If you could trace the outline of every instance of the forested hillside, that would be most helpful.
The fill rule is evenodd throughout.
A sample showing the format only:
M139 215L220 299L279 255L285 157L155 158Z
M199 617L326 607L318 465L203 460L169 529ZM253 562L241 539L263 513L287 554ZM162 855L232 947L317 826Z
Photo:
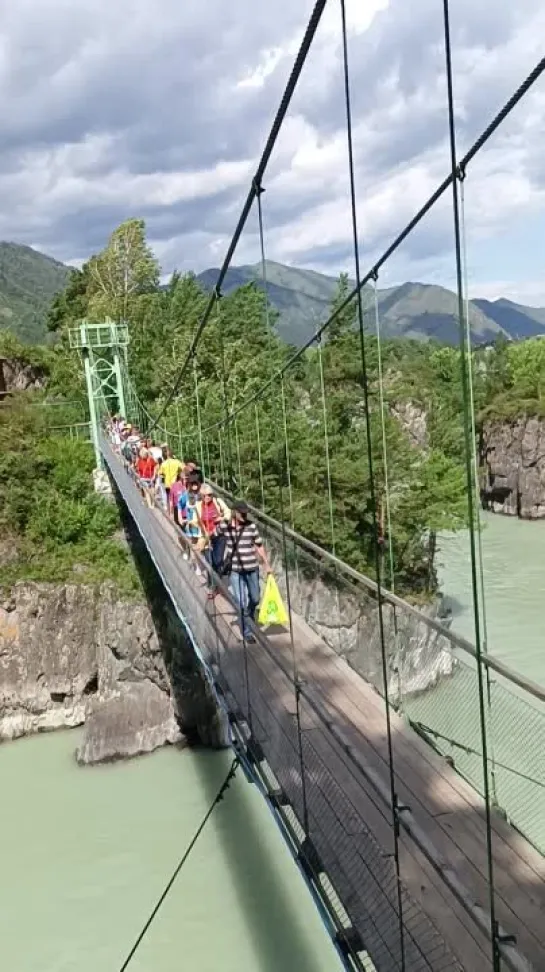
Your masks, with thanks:
M8 328L24 343L43 343L52 340L46 324L54 297L67 285L71 277L71 269L30 248L10 243L0 243L0 328ZM382 332L385 337L404 337L422 340L434 340L453 345L458 342L458 304L456 295L446 288L422 283L408 283L378 291L379 309ZM267 296L276 313L275 324L278 335L289 344L300 346L310 338L320 323L326 318L337 288L337 279L323 274L267 261ZM491 343L501 336L511 341L545 334L545 308L528 307L503 299L493 301L474 299L469 304L473 344ZM224 285L225 294L249 283L262 287L260 264L229 268ZM197 275L198 282L208 291L215 285L218 270L207 270ZM374 300L371 288L365 288L364 301L369 305ZM76 272L74 286L82 288L80 277ZM57 312L62 319L62 298Z
M235 482L237 491L278 517L283 515L295 528L367 574L374 575L377 538L385 579L408 597L428 598L435 588L435 533L467 526L467 492L463 426L464 403L458 350L433 343L386 338L379 344L372 332L365 335L366 384L353 304L338 313L325 342L296 355L277 335L274 307L267 316L263 291L248 282L221 299L211 314L193 363L180 382L178 373L210 297L195 277L174 275L167 288L159 286L159 268L146 241L144 223L133 219L115 231L105 248L72 276L64 293L56 300L48 321L58 338L54 348L45 352L49 377L48 395L85 403L81 369L67 342L67 329L83 315L100 322L106 316L127 319L130 329L130 368L138 393L152 415L159 413L175 381L177 393L155 435L174 444L186 457L201 458L208 474ZM23 537L12 546L24 552L24 572L45 571L40 545L45 547L54 570L87 569L97 569L94 559L99 534L107 544L112 526L83 494L83 479L70 472L72 459L59 445L44 446L44 427L26 413L30 407L15 398L3 406L3 456L0 479L6 522ZM538 338L519 344L499 343L473 352L474 394L477 417L541 412L545 406L545 343ZM46 516L36 517L19 473L23 462L53 485L46 498ZM338 283L331 308L340 308L351 286L345 276ZM126 561L111 556L112 570L124 570ZM416 415L421 431L415 437L411 424ZM87 459L82 466L88 479Z
M41 343L46 340L47 332L45 324L53 296L65 287L71 270L57 261L28 247L0 241L0 329L8 329L25 343Z

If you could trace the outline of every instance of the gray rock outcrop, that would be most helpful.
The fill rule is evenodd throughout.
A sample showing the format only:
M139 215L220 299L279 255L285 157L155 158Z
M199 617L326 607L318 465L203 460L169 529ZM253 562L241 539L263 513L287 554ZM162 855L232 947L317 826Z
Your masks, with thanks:
M545 421L536 417L522 417L510 422L488 422L482 430L480 451L483 474L481 490L483 505L494 512L526 519L540 519L545 517Z
M0 740L13 739L30 733L85 724L84 737L77 757L83 762L117 758L151 750L166 743L180 743L188 735L206 744L220 746L226 743L223 721L217 710L217 701L197 662L191 644L180 622L173 617L165 595L152 613L147 603L120 598L111 587L18 583L0 606Z
M377 602L373 593L361 584L336 576L333 569L324 570L311 558L300 558L297 568L294 564L288 572L291 606L326 643L356 671L383 694L382 650ZM400 698L427 690L443 678L452 675L457 665L448 636L434 630L426 621L426 616L437 617L438 604L431 605L418 615L408 609L384 603L382 612L387 656L386 660L389 696L394 705ZM269 534L267 540L274 572L282 595L286 598L286 585L281 550L277 541Z
M0 357L0 393L20 391L41 389L45 387L47 380L44 370L39 367L18 359Z
M411 444L417 448L424 449L428 448L428 417L426 411L419 405L411 401L399 401L391 404L390 407L391 414L396 418L408 436Z

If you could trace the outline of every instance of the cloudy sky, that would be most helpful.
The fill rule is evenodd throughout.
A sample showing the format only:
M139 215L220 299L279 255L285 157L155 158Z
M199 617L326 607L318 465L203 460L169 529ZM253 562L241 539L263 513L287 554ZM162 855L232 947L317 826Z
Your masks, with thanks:
M67 262L77 263L103 246L111 229L128 216L142 216L165 273L176 267L198 271L221 262L310 13L314 0L153 0L0 0L0 67L2 88L0 178L0 238L31 244ZM368 268L449 170L441 0L348 0L358 199L363 268ZM346 145L341 67L339 2L330 0L264 183L267 258L331 273L352 269ZM469 170L466 191L469 273L473 295L494 297L502 294L531 303L545 304L545 159L545 77L541 79ZM541 0L451 0L459 151L463 153L544 53L545 7ZM382 287L408 279L453 284L452 219L447 196L384 269ZM251 216L234 263L256 262L259 257L255 215Z

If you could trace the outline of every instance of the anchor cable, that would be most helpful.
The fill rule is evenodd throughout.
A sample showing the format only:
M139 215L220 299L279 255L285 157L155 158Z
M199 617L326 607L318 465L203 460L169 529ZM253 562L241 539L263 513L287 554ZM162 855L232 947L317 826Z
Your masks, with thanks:
M218 803L223 799L224 795L235 775L239 765L239 758L235 757L228 772L226 777L201 822L161 895L120 968L118 972L125 972L141 944L182 869L189 857Z

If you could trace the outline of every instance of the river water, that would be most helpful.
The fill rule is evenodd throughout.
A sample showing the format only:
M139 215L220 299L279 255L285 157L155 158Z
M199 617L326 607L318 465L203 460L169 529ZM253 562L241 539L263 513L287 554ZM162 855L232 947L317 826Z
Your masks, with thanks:
M483 554L488 652L536 682L545 685L545 521L531 522L485 513L483 517L482 546ZM441 537L439 552L439 576L441 587L453 611L452 629L474 642L474 623L471 592L469 537L465 532Z
M117 972L225 776L231 761L230 753L182 751L167 748L149 757L96 768L78 768L73 758L79 732L73 731L29 738L0 747L2 795L0 918L1 967L13 972ZM336 972L342 967L304 884L259 793L240 773L218 806L130 967L133 972Z
M73 759L79 731L31 738L0 747L2 794L0 929L2 967L15 972L116 972L222 782L230 762L230 754L165 749L149 757L109 766L80 769ZM334 972L342 968L303 882L259 793L240 773L217 808L130 968L135 972L280 972ZM490 652L536 681L545 683L544 606L545 524L487 516L483 539ZM454 629L473 640L468 538L461 535L441 538L441 586L451 600Z

